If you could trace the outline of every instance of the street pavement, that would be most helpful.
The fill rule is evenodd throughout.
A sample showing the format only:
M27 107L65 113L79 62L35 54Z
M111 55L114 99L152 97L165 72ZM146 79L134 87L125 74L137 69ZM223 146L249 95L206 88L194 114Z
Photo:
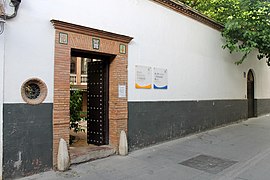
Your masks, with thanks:
M65 179L96 180L270 180L270 115L254 118L238 123L190 136L135 151L124 157L115 155L107 158L72 166L68 172L57 172L51 171L20 179L23 180L58 180Z

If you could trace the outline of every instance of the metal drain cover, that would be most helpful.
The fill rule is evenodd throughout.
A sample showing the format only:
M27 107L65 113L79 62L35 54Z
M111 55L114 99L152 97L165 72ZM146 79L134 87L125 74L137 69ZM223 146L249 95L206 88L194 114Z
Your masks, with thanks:
M180 163L179 164L190 167L196 169L204 171L212 174L216 174L233 165L234 164L238 162L236 161L230 161L232 160L223 159L206 155L199 155L197 156L187 160Z

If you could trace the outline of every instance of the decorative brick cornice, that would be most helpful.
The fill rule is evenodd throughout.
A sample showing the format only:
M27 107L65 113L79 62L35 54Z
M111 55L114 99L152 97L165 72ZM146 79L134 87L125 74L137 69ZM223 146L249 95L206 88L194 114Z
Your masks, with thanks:
M217 30L221 31L224 27L223 25L211 19L195 10L181 3L178 3L171 0L151 0L153 1L163 5L177 12L185 15L192 18L209 26Z
M57 20L51 20L51 22L55 28L55 29L60 30L71 32L73 32L87 35L96 36L102 38L108 39L125 43L129 43L133 38L128 36L118 34L100 30L87 27L70 23L65 22Z

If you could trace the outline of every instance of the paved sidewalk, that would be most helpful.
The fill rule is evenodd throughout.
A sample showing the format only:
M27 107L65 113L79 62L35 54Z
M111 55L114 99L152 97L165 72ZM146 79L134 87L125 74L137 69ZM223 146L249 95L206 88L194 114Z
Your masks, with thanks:
M115 156L82 164L71 166L71 170L62 173L52 171L24 178L21 180L45 180L78 179L85 180L89 179L94 180L183 180L270 180L270 116L266 115L258 118L254 118L240 123L179 139L133 152L125 157Z

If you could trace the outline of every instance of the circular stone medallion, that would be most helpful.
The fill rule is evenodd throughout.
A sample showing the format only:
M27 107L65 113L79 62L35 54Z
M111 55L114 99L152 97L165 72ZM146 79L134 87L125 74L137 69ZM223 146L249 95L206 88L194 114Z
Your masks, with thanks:
M21 94L24 101L29 104L38 104L42 103L45 99L47 95L47 88L45 83L41 80L37 78L33 78L26 80L21 87Z

